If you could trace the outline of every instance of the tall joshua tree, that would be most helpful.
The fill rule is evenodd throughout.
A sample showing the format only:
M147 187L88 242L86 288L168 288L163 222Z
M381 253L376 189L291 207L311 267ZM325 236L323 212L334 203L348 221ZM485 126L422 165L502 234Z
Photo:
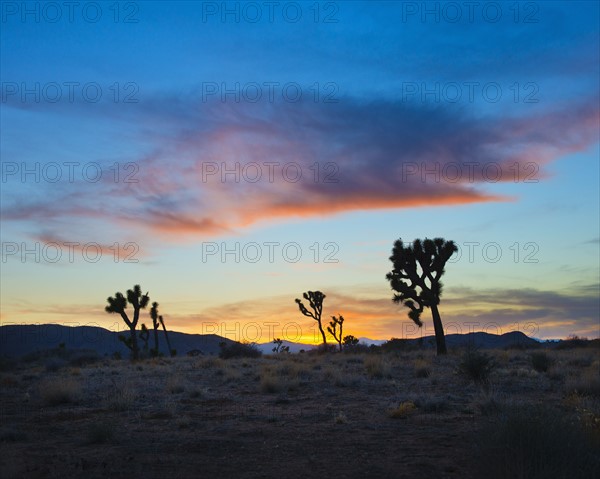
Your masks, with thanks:
M158 329L159 325L158 310L158 306L159 306L157 302L153 302L152 307L150 311L150 315L152 320L154 340L154 347L152 351L152 356L158 356L159 351L158 340Z
M323 300L325 299L326 295L319 291L310 291L303 293L304 300L307 300L312 311L309 311L304 305L300 299L295 299L295 301L298 305L300 310L303 315L313 318L318 323L318 327L323 339L323 345L327 344L326 336L322 326L321 318L323 306Z
M135 285L133 289L127 290L126 297L122 294L117 292L114 297L107 298L108 306L105 307L105 311L109 313L118 313L129 328L130 330L130 338L126 342L132 350L132 356L135 361L139 358L139 349L136 330L139 319L140 310L147 307L149 300L148 292L143 296L140 285ZM131 304L133 308L133 319L130 319L126 312L127 303Z
M329 322L330 326L327 327L327 331L331 334L338 343L340 352L342 351L342 342L343 334L342 332L344 319L342 315L339 315L339 319L332 315L332 321ZM339 327L339 331L337 331L338 325Z
M410 309L409 316L420 328L423 324L420 317L425 307L431 308L438 355L447 354L444 331L438 308L442 291L441 277L444 273L444 268L446 263L457 249L453 241L446 241L442 238L426 239L422 241L417 239L411 245L405 246L401 239L395 241L390 259L393 264L393 270L386 275L386 279L390 282L391 288L395 292L393 300L396 303L402 303Z

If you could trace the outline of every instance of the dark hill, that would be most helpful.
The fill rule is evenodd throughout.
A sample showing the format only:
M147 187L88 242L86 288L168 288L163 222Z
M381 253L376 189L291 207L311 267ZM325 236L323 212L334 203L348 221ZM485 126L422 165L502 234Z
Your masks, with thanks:
M119 334L129 335L128 331L117 333L99 327L87 326L72 327L50 324L43 325L12 325L0 326L0 356L17 358L28 354L57 348L63 342L66 349L81 349L94 350L101 355L111 355L117 351L125 358L130 352L118 339ZM192 334L170 331L169 336L172 348L176 349L179 355L183 355L192 350L198 350L205 354L219 354L219 343L224 342L229 343L233 341L216 335L206 335ZM166 343L162 329L159 333L159 350L168 356ZM153 335L148 343L152 347Z

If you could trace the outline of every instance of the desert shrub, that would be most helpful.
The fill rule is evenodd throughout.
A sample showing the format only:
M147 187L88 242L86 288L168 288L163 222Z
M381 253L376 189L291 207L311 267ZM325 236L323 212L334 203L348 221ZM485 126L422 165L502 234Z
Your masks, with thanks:
M405 418L415 413L417 408L414 402L410 401L405 401L400 403L398 407L391 409L388 413L389 417L397 419L398 418Z
M391 368L386 358L382 355L372 355L365 358L364 365L368 375L371 377L376 378L390 377L391 373Z
M589 366L592 364L593 360L592 356L588 354L584 354L586 355L581 355L576 357L570 358L567 362L568 366L573 367L584 368Z
M185 391L185 384L182 378L176 375L177 376L170 376L167 381L166 388L168 392L172 394L176 394L181 393Z
M600 376L595 368L593 367L583 372L579 377L569 378L565 386L568 393L575 393L586 396L591 396L600 397Z
M310 378L311 374L311 370L309 366L301 363L287 361L279 365L276 370L279 375L286 376L295 379L306 379Z
M547 478L572 479L600 477L600 455L596 454L600 443L598 434L585 428L571 417L545 406L513 406L505 409L497 418L482 429L476 441L477 450L474 456L478 458L479 477L491 479L543 479Z
M276 393L280 392L297 387L297 381L295 380L280 376L276 372L269 370L263 370L260 379L260 388L261 392L266 393Z
M498 395L495 391L482 391L479 396L475 398L473 404L476 410L477 410L484 416L493 416L500 413L506 405L506 400L501 400Z
M276 367L268 366L262 368L260 375L260 390L265 393L273 393L285 391L293 391L298 389L301 383L300 377L306 377L305 374L309 371L304 369L300 365L292 364L286 362L286 363Z
M237 358L241 357L258 358L263 354L261 352L254 343L244 343L234 342L228 345L223 343L222 342L219 357L223 359Z
M337 424L347 424L348 422L347 416L341 411L334 416L334 423Z
M39 388L40 396L45 405L56 405L73 402L77 400L80 394L80 388L78 383L74 380L70 378L62 379L47 379L40 383Z
M551 358L544 352L536 352L530 355L530 360L531 364L534 370L538 372L547 372L553 362Z
M415 376L418 378L425 378L430 376L431 372L429 366L429 365L425 360L421 359L417 359L414 364L414 368Z
M465 351L460 360L458 366L458 371L465 376L477 383L487 384L489 381L489 376L495 367L495 363L492 357L487 354L472 348L470 348Z
M205 359L204 359L197 362L197 367L204 369L219 369L223 367L224 366L224 362L220 359L218 358L210 357Z
M112 386L113 386L107 399L107 406L114 411L122 411L129 410L133 405L137 397L135 390L129 383L118 383L112 379Z

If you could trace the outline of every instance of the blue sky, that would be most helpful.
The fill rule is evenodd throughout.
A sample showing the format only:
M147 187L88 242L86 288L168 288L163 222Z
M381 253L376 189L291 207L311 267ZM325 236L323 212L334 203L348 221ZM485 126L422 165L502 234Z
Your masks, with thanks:
M313 325L299 314L293 300L309 289L326 292L325 315L344 313L349 334L381 338L404 335L408 310L392 303L386 277L393 240L441 236L459 243L463 256L447 265L441 319L458 327L499 325L504 333L534 322L537 337L598 336L599 300L599 8L596 2L527 2L475 8L471 21L467 4L456 2L286 2L272 14L263 2L224 2L234 14L223 15L222 2L142 2L100 3L102 10L63 10L59 19L47 2L24 2L32 13L24 15L21 2L2 2L1 50L2 272L2 323L94 323L111 328L117 321L103 312L105 297L140 283L161 306L171 328L196 333L215 323L232 338L244 339L243 324L271 322L300 324L306 341ZM76 246L69 262L67 242L100 245L102 257L95 263ZM303 254L296 263L280 252L290 243ZM221 247L235 248L239 244L240 258L220 256ZM59 244L62 260L51 262L49 244ZM40 248L40 257L21 255L23 248ZM221 176L223 168L237 168L241 177ZM262 258L252 263L253 244L259 244ZM269 259L267 243L278 243L272 263ZM473 261L468 260L468 244L474 247ZM258 164L262 179L252 181ZM123 262L130 252L138 263ZM289 180L299 168L303 178ZM25 167L39 172L21 176ZM112 259L118 242L118 262Z

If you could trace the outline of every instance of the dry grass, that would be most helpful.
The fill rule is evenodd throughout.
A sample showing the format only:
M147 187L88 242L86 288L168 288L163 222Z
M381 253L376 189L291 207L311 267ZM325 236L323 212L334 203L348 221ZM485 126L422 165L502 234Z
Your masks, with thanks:
M587 396L592 396L600 399L600 373L597 368L592 366L583 371L578 377L570 377L565 384L566 393L575 393Z
M391 377L391 369L389 361L384 355L370 355L365 358L364 362L364 366L367 373L369 377L374 378L387 378Z
M129 382L120 382L118 383L112 379L112 386L109 390L109 393L106 399L106 403L108 408L114 411L125 411L132 408L138 395L138 393L134 386Z
M423 359L416 359L414 362L414 369L415 377L420 378L426 378L430 376L431 372L430 363Z
M127 361L108 361L79 366L76 377L69 366L48 374L43 363L25 364L1 376L0 398L5 412L0 430L0 440L7 451L0 465L16 464L17 472L7 477L29 477L28 472L47 466L68 478L78 474L61 456L54 456L44 448L51 441L81 462L84 456L91 477L117 477L129 466L123 454L106 461L104 449L87 445L109 443L109 449L136 443L138 460L150 464L159 456L156 445L161 444L160 465L148 475L155 478L166 470L182 469L182 476L191 477L202 467L207 477L240 477L253 461L264 461L265 450L273 451L268 460L274 471L281 471L288 463L309 459L325 475L364 477L370 473L361 456L353 456L337 465L327 458L343 456L349 449L380 452L387 460L376 464L380 477L393 477L403 467L407 477L419 477L427 467L431 477L471 479L483 476L468 469L476 460L471 448L478 430L490 423L499 431L507 425L502 421L516 407L546 403L588 429L600 433L600 407L597 351L547 351L553 366L544 374L534 371L529 351L489 351L499 366L486 386L461 379L456 370L463 352L453 351L446 357L435 357L432 353L415 351L387 354L366 354L282 355L274 357L221 359L213 357L158 358L133 364ZM422 453L419 444L436 443L439 447L434 458ZM64 395L50 400L52 388L64 391ZM37 454L25 454L25 446ZM569 430L558 424L556 431Z
M346 424L348 423L348 419L346 415L342 412L340 410L334 417L334 423L337 424Z
M390 410L388 414L390 418L395 418L393 419L401 418L405 418L415 413L417 408L414 402L410 401L404 401L397 407Z
M298 389L300 385L300 381L297 376L295 376L285 367L263 366L260 375L260 390L261 392L270 394L288 391L294 391Z

